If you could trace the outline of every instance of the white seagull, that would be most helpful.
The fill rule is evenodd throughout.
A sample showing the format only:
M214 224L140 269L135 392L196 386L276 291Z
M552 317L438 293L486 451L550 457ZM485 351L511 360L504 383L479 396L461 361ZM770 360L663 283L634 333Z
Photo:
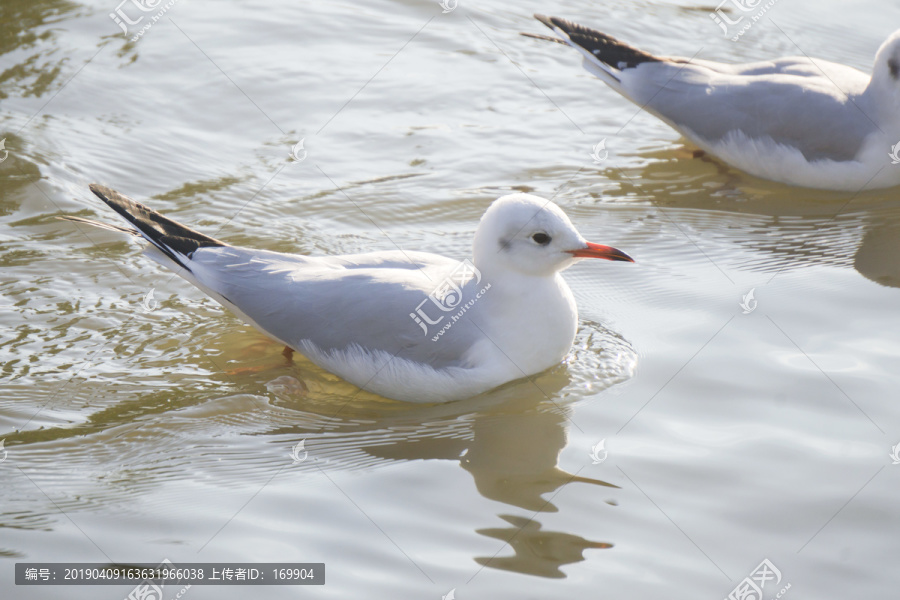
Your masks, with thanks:
M696 145L733 166L759 177L803 187L855 191L900 185L900 29L889 37L877 51L872 76L848 66L803 56L744 64L728 64L705 60L658 56L639 50L604 33L561 18L534 15L560 37L527 34L523 35L570 45L584 54L584 67L624 97L666 122Z
M555 203L524 193L502 196L488 207L474 235L472 264L425 252L385 251L346 255L313 257L236 247L194 231L104 186L90 185L91 191L129 222L130 228L74 217L61 218L143 237L149 244L145 253L199 288L258 330L362 389L390 398L412 402L442 402L470 397L510 381L535 374L560 363L571 347L577 327L577 309L571 291L559 273L583 257L633 262L629 256L615 248L587 242Z

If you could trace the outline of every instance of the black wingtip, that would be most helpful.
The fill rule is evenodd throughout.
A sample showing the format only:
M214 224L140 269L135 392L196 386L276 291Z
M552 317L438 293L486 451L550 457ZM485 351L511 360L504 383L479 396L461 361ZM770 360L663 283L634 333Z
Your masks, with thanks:
M619 71L629 68L633 68L648 62L662 62L662 59L623 42L610 35L563 18L534 14L534 18L556 32L566 36L568 42L588 52L595 59Z
M89 189L99 198L128 221L134 223L137 217L139 212L153 212L153 211L108 187L94 183L89 185Z
M190 270L181 258L191 258L194 252L200 248L228 246L224 243L187 227L108 187L98 184L90 184L89 188L95 195L132 225L149 241L180 266Z
M520 33L519 35L545 41L546 42L555 42L564 46L568 46L569 43L556 37L548 35L542 35L539 33ZM551 29L555 29L552 18L545 15L534 13L534 18L536 19Z
M558 29L568 34L571 29L579 26L575 23L563 18L534 13L534 18L542 23L549 28L554 30Z
M552 30L556 31L561 30L564 34L568 36L568 30L565 26L566 23L572 23L557 17L551 17L537 13L532 15L536 19ZM526 33L521 33L523 36L557 43L568 46L569 42L558 37L554 37L540 34Z
M551 19L552 18L545 15L537 13L533 13L534 18L548 26L552 28L553 26Z
M104 195L108 194L113 191L111 189L96 183L89 184L89 189L96 195L102 199L104 198Z
M135 202L110 188L96 183L91 183L88 189L108 205L114 208L118 204L127 204L131 203L136 204Z

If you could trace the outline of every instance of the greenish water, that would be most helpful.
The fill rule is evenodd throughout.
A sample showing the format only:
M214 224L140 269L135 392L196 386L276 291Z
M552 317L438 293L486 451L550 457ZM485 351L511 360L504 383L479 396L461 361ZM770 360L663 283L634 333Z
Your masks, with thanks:
M136 42L128 42L111 18L115 3L5 0L0 7L0 129L8 156L0 165L0 433L7 455L0 467L0 597L124 599L129 587L15 587L15 562L326 562L327 584L316 588L192 587L185 598L440 598L454 588L456 598L723 598L765 558L780 569L786 598L890 598L900 584L894 560L900 520L896 499L900 470L889 454L900 441L898 307L900 276L900 201L895 190L849 194L798 189L762 181L693 154L676 133L584 72L575 51L518 36L519 31L544 32L533 11L571 17L654 52L739 62L803 53L869 69L876 48L900 21L900 7L883 3L781 0L735 44L708 17L715 6L674 2L465 2L447 14L433 1L219 3L179 0ZM57 214L116 220L86 189L92 181L109 185L187 224L235 244L313 255L401 248L467 257L475 224L490 200L515 189L554 198L588 239L615 245L637 259L634 268L582 263L565 273L581 308L581 330L567 365L470 400L439 406L411 406L364 394L298 357L290 364L277 346L141 255L139 246L110 231L78 229ZM603 138L611 155L598 166L589 153ZM295 163L288 152L302 138L308 156ZM759 305L747 315L739 304L750 289ZM291 449L302 439L309 455L295 465Z

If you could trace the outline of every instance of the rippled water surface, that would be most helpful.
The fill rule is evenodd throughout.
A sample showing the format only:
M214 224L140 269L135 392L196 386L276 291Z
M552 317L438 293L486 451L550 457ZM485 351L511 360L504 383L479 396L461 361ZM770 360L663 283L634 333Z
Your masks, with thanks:
M889 455L899 442L900 204L896 189L854 194L805 190L759 180L694 153L678 134L583 71L576 51L517 35L544 32L533 11L570 17L657 53L737 61L806 53L868 70L877 47L900 22L895 3L780 0L737 43L726 39L708 15L717 5L669 1L467 1L444 14L436 1L221 2L178 0L139 40L129 41L110 18L116 1L4 0L0 8L0 132L8 155L0 166L0 440L0 598L118 599L129 587L15 587L14 562L305 561L327 563L324 587L192 587L184 598L441 598L453 589L456 598L724 598L766 558L781 572L764 596L792 598L889 598L897 596L900 468ZM277 346L144 256L126 236L58 221L58 214L117 220L86 188L92 181L109 185L191 226L236 244L311 255L404 248L467 257L476 222L491 199L515 189L554 198L588 239L621 247L638 263L581 263L566 273L582 313L578 339L565 365L472 399L444 405L407 405L365 394L299 357L289 362ZM604 138L610 157L596 165L589 153ZM306 159L292 162L288 152L302 138ZM739 303L753 289L756 309L746 315ZM295 464L291 449L303 439L308 456Z

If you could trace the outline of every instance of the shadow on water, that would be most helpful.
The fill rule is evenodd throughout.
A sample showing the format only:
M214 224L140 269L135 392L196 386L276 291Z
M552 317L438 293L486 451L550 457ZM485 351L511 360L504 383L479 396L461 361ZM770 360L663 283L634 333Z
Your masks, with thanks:
M900 247L897 234L900 227L900 198L892 188L851 193L793 187L760 179L732 168L686 144L676 149L645 152L640 155L644 166L629 169L605 168L601 176L615 184L603 190L602 196L630 203L650 200L659 208L678 213L673 218L681 225L694 228L698 243L720 243L727 247L716 255L716 261L738 270L765 272L790 271L821 265L855 268L863 277L885 286L900 287ZM599 201L601 194L593 194Z

